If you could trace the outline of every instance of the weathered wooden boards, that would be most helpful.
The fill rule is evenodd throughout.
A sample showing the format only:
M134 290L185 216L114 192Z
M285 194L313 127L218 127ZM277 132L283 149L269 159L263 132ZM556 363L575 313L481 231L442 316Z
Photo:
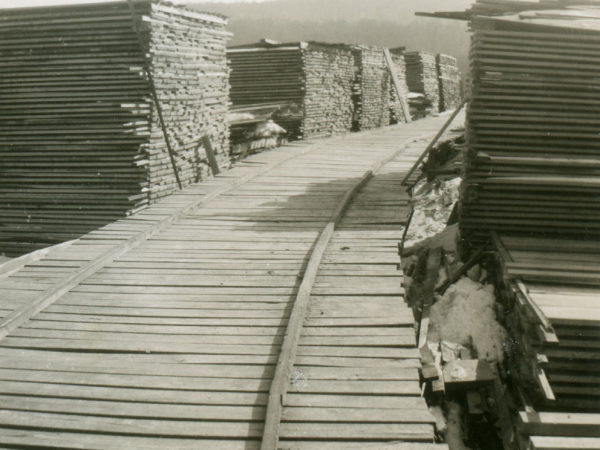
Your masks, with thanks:
M150 236L96 271L0 341L0 446L112 448L259 448L267 398L294 297L314 241L343 196L373 163L392 154L417 136L434 134L444 118L432 118L409 125L310 144L291 145L280 150L254 156L211 181L189 187L139 213L98 230L0 280L0 296L21 300L10 307L22 308L37 295L106 250L141 232ZM325 254L313 298L319 313L309 316L313 326L330 328L327 346L317 329L304 333L298 361L320 380L315 394L290 393L287 398L312 399L313 405L333 405L332 399L365 387L351 381L354 375L343 369L347 361L360 359L364 344L373 348L366 359L385 363L378 371L377 395L363 394L381 402L375 409L399 408L391 423L345 426L333 419L334 439L364 440L357 432L364 429L378 441L394 440L400 433L416 443L414 448L430 448L432 424L424 420L423 401L415 392L408 321L401 302L392 301L400 291L394 242L405 216L395 195L398 169L406 170L423 148L411 143L405 156L390 165L348 212L339 234ZM301 442L303 434L324 433L325 429L302 417L308 410L296 410L295 428L288 428L292 448L314 448L314 444ZM320 365L343 370L335 377L350 377L342 393L326 393L335 382ZM364 311L374 330L387 329L383 334L365 334L358 311ZM168 226L157 228L157 224L180 211L187 211ZM396 357L407 359L400 376L393 373ZM362 394L352 395L347 406L360 408ZM417 422L405 412L416 407L423 417ZM335 412L322 410L320 417L327 423ZM374 339L379 335L389 344L381 346ZM389 327L390 320L407 325ZM364 292L363 302L353 292ZM365 414L357 410L354 421ZM377 285L363 283L377 278ZM351 310L345 298L352 297ZM343 249L351 241L351 251Z
M438 71L435 55L421 51L411 51L404 54L406 65L406 81L410 91L423 94L430 104L431 111L435 112L439 111L440 95L439 87Z
M276 122L288 130L290 138L327 136L345 131L369 129L389 125L391 111L395 110L395 123L404 121L397 95L391 88L390 75L381 47L304 42L285 44L277 44L262 40L260 43L233 47L227 51L231 66L231 95L234 106L275 103L294 105L277 114ZM398 65L399 81L403 83L405 70L403 58L399 54L394 62Z
M369 443L399 440L406 442L432 442L433 420L420 394L417 370L419 363L415 342L412 313L403 302L403 291L398 269L397 244L408 216L408 198L398 179L398 172L389 169L384 173L377 174L359 194L334 233L315 283L299 343L297 360L289 381L288 393L284 400L280 439L281 448L316 448L322 441L343 449L345 440L352 438Z
M352 97L355 77L355 71L353 54L347 47L339 45L324 45L316 43L309 43L302 53L304 72L304 88L303 107L304 115L301 127L302 135L308 137L329 136L351 130L354 106Z
M462 98L461 91L461 77L456 58L452 56L444 54L438 54L436 57L437 70L439 82L439 111L454 110L460 103Z
M591 27L579 28L577 20L522 17L482 18L474 21L472 95L468 118L468 150L465 156L466 183L461 203L461 226L467 239L483 240L490 229L505 232L543 233L547 236L572 236L597 240L600 236L599 214L600 198L599 144L597 130L599 107L597 71L600 34Z
M355 92L355 107L354 130L365 130L388 125L390 121L391 105L391 76L385 60L383 49L378 47L361 45L353 47L356 69Z
M507 323L514 342L510 352L511 371L531 404L538 411L556 411L556 413L521 413L521 433L531 441L532 448L582 448L582 439L593 448L599 444L597 413L600 409L600 349L598 345L600 319L600 243L591 241L565 240L507 235L495 237L505 281L504 297L508 308Z
M143 21L141 39L143 50L134 29L134 22L126 1L106 5L85 5L3 10L0 19L0 207L3 212L0 222L0 252L20 254L51 244L71 239L137 211L177 188L161 130L156 119L148 81L141 71L150 53L150 71L154 80L182 180L187 184L203 177L208 168L199 139L207 133L219 154L227 152L228 134L225 116L228 100L225 46L229 34L224 30L225 20L218 16L200 15L179 7L166 7L147 1L135 1L135 16Z

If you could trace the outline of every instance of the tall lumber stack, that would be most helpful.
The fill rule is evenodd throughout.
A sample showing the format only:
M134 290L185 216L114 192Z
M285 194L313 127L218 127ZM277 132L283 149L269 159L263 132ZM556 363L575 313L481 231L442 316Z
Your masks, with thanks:
M354 66L352 53L347 46L312 42L304 42L281 44L263 40L259 43L229 48L228 53L232 70L231 79L231 96L234 107L278 103L284 106L283 110L290 110L290 114L279 114L275 121L288 130L288 138L294 139L326 136L351 130L353 112L352 91L354 76Z
M392 59L396 76L400 86L400 90L405 99L407 99L409 91L406 81L406 62L403 54L404 48L400 49L390 49L390 52ZM400 100L393 85L390 85L390 93L391 97L390 104L390 123L393 124L405 122L404 114Z
M406 81L410 91L423 94L431 104L432 112L438 112L439 108L439 84L437 64L435 55L421 51L411 51L404 54L406 65Z
M227 70L225 58L225 19L216 16L201 14L144 1L135 1L135 16L144 18L139 40L134 28L131 12L126 2L102 4L4 10L0 16L0 183L2 215L0 219L0 252L14 255L73 238L140 209L176 188L173 172L158 123L149 82L143 71L147 51L152 55L151 68L184 185L195 180L205 171L204 151L197 145L203 133L209 134L217 154L224 154L227 148Z
M288 138L294 139L327 136L352 130L364 130L388 125L392 122L405 121L396 91L392 88L390 72L381 47L322 43L318 42L278 43L264 39L257 43L228 48L228 55L231 66L231 98L235 108L249 107L256 108L267 105L280 104L284 113L279 113L273 120L288 130ZM402 87L406 82L406 70L403 55L394 53L396 71L401 84L401 91L405 93L409 90Z
M351 130L354 107L352 100L352 92L355 76L353 54L346 46L338 45L327 45L315 43L310 43L303 49L302 56L304 71L304 96L303 105L304 115L302 125L302 136L311 137L327 136Z
M460 206L460 225L467 250L482 249L489 241L494 244L497 267L490 266L508 332L506 371L515 402L522 411L516 411L514 448L525 450L583 449L600 448L600 348L598 344L600 321L600 143L599 137L600 81L597 76L600 63L600 15L596 0L582 0L596 7L575 6L572 0L480 0L466 13L434 13L441 17L456 17L470 20L473 33L471 53L472 83L468 119L463 188Z
M545 235L600 240L600 142L598 138L600 103L598 72L600 65L600 32L599 21L570 19L574 15L588 16L593 10L573 10L569 12L532 12L496 18L478 18L473 21L472 70L472 97L468 117L468 147L460 212L463 235L469 241L476 243L485 240L489 230L504 232L541 233Z
M439 111L454 110L461 102L461 78L456 58L445 54L438 54L436 57L437 68L439 81Z
M145 17L145 40L148 44L151 61L151 73L154 80L168 131L169 140L175 152L175 160L183 185L206 178L210 171L206 153L201 142L203 136L208 136L220 166L225 167L229 164L229 128L227 118L229 99L229 72L226 55L226 44L231 35L225 28L226 20L222 17L194 12L181 8L152 3L149 16ZM148 176L150 202L176 190L177 185L169 159L165 140L156 113L153 117L150 139L145 148L149 157Z
M384 57L383 48L372 46L361 46L353 46L356 69L355 94L356 111L355 116L355 130L365 130L390 125L390 100L391 78Z
M276 104L289 105L298 110L302 107L304 95L304 72L302 54L303 43L272 45L264 40L256 44L232 47L227 50L227 55L231 69L230 79L231 89L231 100L234 107L243 107ZM288 137L295 138L300 137L302 114L297 114L285 119L276 121L288 131Z
M499 298L503 301L507 328L511 335L511 344L508 350L507 364L516 388L529 407L539 411L556 411L584 420L600 412L600 349L597 344L600 337L600 242L503 234L494 238L500 265ZM530 448L529 444L548 434L556 436L587 436L584 431L576 429L582 425L576 421L561 430L548 428L549 424L542 421L544 412L535 419L522 413L518 424L522 439L520 448Z

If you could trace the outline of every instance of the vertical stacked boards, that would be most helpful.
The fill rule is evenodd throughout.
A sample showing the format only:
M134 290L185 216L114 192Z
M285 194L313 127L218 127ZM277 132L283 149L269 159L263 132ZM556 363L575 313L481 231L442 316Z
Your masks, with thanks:
M290 112L284 117L278 117L277 123L286 129L289 138L298 138L301 134L300 130L302 118L300 110L304 96L304 82L301 44L272 45L263 40L259 43L233 47L227 49L227 56L231 70L230 77L230 96L234 108L259 108L263 105L278 105L282 109L286 109Z
M461 78L456 58L445 54L438 54L436 57L437 68L439 81L439 111L453 110L458 107L462 100L461 89Z
M346 46L311 42L303 42L283 44L263 40L258 43L228 48L227 52L231 68L231 97L234 107L277 103L281 105L281 110L274 119L288 131L288 138L294 139L324 136L347 131L351 129L353 112L352 93L354 77L354 63L351 51Z
M473 19L472 67L473 71L472 99L468 114L468 149L465 157L464 186L460 210L463 236L473 242L483 241L491 228L500 232L534 233L555 236L600 240L600 142L598 138L600 105L600 81L597 76L600 65L600 20L591 19L592 11L584 9L565 12L524 12L517 16ZM569 18L578 15L589 19Z
M202 136L208 134L217 153L223 155L229 146L226 113L228 102L228 88L225 46L229 35L224 28L227 20L219 16L197 13L148 1L136 1L132 10L126 2L101 4L3 10L0 15L0 194L0 252L15 255L73 238L140 209L177 188L151 93L151 83L143 68L148 67L156 89L182 182L186 184L197 180L206 170L205 153L199 143Z
M600 302L600 242L500 234L494 240L500 263L499 298L503 300L507 327L512 337L507 362L514 384L528 408L521 412L518 423L521 439L520 448L582 448L583 440L589 440L597 449L600 444L600 431L598 424L600 409Z
M304 90L303 107L304 115L301 129L303 136L316 137L328 136L350 130L352 126L353 109L352 94L354 79L354 62L352 52L343 45L329 45L314 43L309 43L304 49L302 55L304 71Z
M390 49L390 53L392 60L395 73L401 93L405 101L407 101L409 91L406 80L406 64L404 56L404 47L399 47L401 48ZM390 120L391 125L404 122L405 118L401 102L402 101L398 96L393 86L391 86Z
M371 46L354 46L353 50L356 67L355 94L355 130L365 130L389 125L390 121L391 81L390 75L384 58L383 49Z
M438 70L435 55L426 52L418 51L411 51L404 54L406 65L406 80L408 87L411 92L422 93L431 105L431 112L438 112L439 108L439 87Z

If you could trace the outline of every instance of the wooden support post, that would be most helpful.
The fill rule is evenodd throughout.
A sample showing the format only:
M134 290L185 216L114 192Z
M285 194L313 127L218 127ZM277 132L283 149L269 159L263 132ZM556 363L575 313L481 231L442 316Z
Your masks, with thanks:
M208 161L212 171L213 175L219 175L220 171L215 155L210 139L207 134L202 137L202 144L205 150Z
M406 123L412 122L412 118L410 114L410 110L407 101L402 92L400 85L391 55L388 48L383 48L384 55L388 69L390 73L395 91L399 99L401 107Z
M180 190L182 189L182 185L175 160L174 151L171 145L158 96L150 68L150 64L146 55L144 55L144 71L149 83L151 94L156 108L157 114L170 159L177 184ZM140 50L143 50L144 47L137 22L136 15L133 3L133 0L128 0L132 23L132 26L138 40Z

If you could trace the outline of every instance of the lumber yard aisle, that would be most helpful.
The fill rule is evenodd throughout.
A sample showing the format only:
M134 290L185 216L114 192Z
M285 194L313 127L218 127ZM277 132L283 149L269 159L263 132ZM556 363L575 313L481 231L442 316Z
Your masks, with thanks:
M412 317L404 303L397 245L408 214L407 198L398 183L448 117L443 115L389 128L318 141L298 143L252 157L209 182L192 185L141 212L46 252L40 259L0 275L1 318L0 327L0 446L91 448L179 448L242 449L261 448L366 448L392 442L389 448L416 449L447 448L434 444L434 420L420 394Z

